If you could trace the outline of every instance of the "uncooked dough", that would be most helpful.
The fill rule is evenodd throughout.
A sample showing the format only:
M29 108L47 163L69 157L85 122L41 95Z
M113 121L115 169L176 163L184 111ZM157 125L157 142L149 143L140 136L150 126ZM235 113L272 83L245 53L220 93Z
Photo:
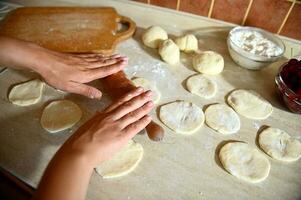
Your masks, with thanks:
M142 38L143 43L147 46L153 48L158 48L160 43L165 40L168 39L168 36L165 30L158 26L150 26L143 35Z
M243 142L229 142L223 146L220 150L219 154L219 158L225 170L226 170L231 174L236 177L243 180L254 183L260 182L267 178L269 174L270 168L270 164L267 158L256 149Z
M169 103L165 105L161 106L159 116L162 122L171 129L178 133L187 135L191 134L195 132L203 125L204 121L204 114L201 108L192 103L183 101L177 101L175 102Z
M265 129L259 134L259 139L258 141L261 148L261 149L273 158L278 160L283 161L289 162L296 161L301 158L301 143L296 139L292 138L289 134L282 130L275 128L270 127Z
M155 84L144 78L138 77L134 78L133 77L132 81L136 87L140 86L144 88L144 90L151 90L153 93L152 99L154 103L158 103L158 102L160 99L161 95Z
M208 99L214 97L217 91L217 86L215 82L204 75L200 74L192 76L187 80L186 85L188 90L193 94L195 94L203 98Z
M180 50L185 52L187 53L194 52L198 50L198 41L196 37L192 34L188 34L183 36L182 36L175 39L175 43L177 44Z
M38 79L34 79L24 83L19 84L13 87L10 92L8 98L10 102L16 105L21 106L26 106L31 105L37 103L41 99L43 87L44 87L44 83Z
M180 58L180 52L179 47L170 39L168 39L164 41L159 45L159 53L162 59L163 60L167 63L173 65L179 62Z
M82 116L82 112L78 105L68 100L58 100L52 102L45 107L42 114L41 119L41 124L44 129L51 133L53 133L67 129L72 127L73 126L80 120Z
M237 115L233 109L228 106L221 104L214 104L210 106L205 110L205 114L206 124L213 129L223 134L232 134L238 132L240 128L240 120L238 115Z
M215 52L211 51L204 51L204 52L197 54L193 57L193 65L194 69L201 73L205 74L214 75L218 74L222 72L224 67L224 61L223 57L219 54Z
M239 89L234 91L228 96L227 101L230 106L238 113L248 118L253 119L260 120L268 118L271 114L273 110L273 109L272 105L257 93L255 92L256 91Z
M131 140L130 140L128 144L121 150L113 156L110 160L106 161L96 168L96 172L102 176L104 178L114 178L123 176L128 174L133 171L143 158L143 153L144 151L142 145Z

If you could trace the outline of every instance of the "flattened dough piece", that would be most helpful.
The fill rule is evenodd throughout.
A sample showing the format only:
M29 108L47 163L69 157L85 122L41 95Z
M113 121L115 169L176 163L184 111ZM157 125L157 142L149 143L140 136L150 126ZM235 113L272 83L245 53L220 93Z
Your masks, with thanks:
M258 141L260 146L262 150L268 154L268 155L277 160L289 162L296 161L301 158L301 143L296 139L292 138L289 134L284 131L280 129L270 127L265 129L259 134L259 139Z
M213 104L215 105L211 105L205 110L205 114L206 124L213 129L223 134L232 134L238 132L240 128L240 121L239 117L235 112L233 109L228 106L221 104Z
M229 173L238 178L250 182L255 183L260 182L267 178L269 174L270 168L270 164L267 158L266 158L256 149L251 147L247 144L242 142L230 142L223 146L220 150L219 154L219 158L223 166Z
M203 98L208 99L214 97L217 91L217 87L216 83L207 77L201 74L199 74L189 77L186 83L187 89L193 94L195 94Z
M246 117L251 119L262 120L268 118L272 113L273 109L272 105L257 93L255 92L256 91L239 89L234 91L228 96L227 101L230 106L238 113Z
M10 92L8 97L10 102L13 104L20 106L26 106L30 105L35 104L41 99L43 87L44 87L44 83L38 79L33 79L35 80L31 80L24 83L19 84L13 87Z
M155 84L144 78L138 77L132 79L133 84L138 87L139 86L143 87L145 91L146 90L151 90L153 93L152 99L154 103L158 103L160 99L161 95Z
M160 111L159 116L163 123L171 129L178 133L187 135L191 134L195 132L203 125L204 121L204 114L201 108L192 103L183 101L177 101L175 102L169 103L160 107Z
M128 174L134 170L138 165L142 159L144 150L143 149L142 145L131 140L130 140L128 144L120 151L113 156L110 160L106 161L96 168L96 172L102 176L104 178L114 178L124 176Z
M52 102L45 107L42 114L41 119L41 124L44 129L51 133L53 133L61 131L70 128L76 124L81 118L82 116L82 112L78 105L68 100L58 100Z

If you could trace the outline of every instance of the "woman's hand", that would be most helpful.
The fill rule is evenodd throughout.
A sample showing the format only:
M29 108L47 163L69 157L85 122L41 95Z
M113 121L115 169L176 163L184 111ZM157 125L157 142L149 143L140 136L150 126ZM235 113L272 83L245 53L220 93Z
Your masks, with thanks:
M143 88L138 88L108 107L105 111L97 114L74 133L70 139L63 145L62 151L66 151L68 155L73 154L77 154L84 157L86 159L90 166L95 167L104 161L108 159L119 150L133 137L150 123L151 119L147 114L150 112L154 105L151 99L152 91L143 92Z

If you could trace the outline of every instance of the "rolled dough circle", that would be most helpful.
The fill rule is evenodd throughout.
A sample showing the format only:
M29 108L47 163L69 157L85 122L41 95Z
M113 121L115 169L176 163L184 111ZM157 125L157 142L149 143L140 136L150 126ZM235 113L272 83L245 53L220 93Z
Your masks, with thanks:
M163 61L164 61L169 64L173 65L179 62L180 58L180 52L179 47L170 39L168 39L164 41L159 45L159 51L158 51Z
M240 121L239 117L235 112L233 109L228 106L221 104L213 104L215 105L211 105L205 110L205 114L206 124L213 129L223 134L232 134L238 132L240 128Z
M19 84L13 87L10 92L8 98L11 103L20 106L26 106L34 104L40 101L42 94L44 83L38 79L33 79L35 80L31 80L24 83Z
M301 158L301 143L296 139L292 138L289 134L282 130L275 128L270 127L265 129L259 134L259 138L258 141L260 146L263 151L276 160L289 162L296 161Z
M142 37L142 40L145 45L152 48L158 48L160 43L165 40L168 39L168 36L165 30L158 26L150 26L145 32Z
M106 161L97 167L96 168L96 172L106 179L119 177L127 175L135 169L143 158L143 153L144 151L142 145L131 140L130 140L128 144L112 157L110 160Z
M144 88L144 90L151 90L153 93L152 99L154 103L158 103L160 99L161 95L155 84L155 83L150 82L148 79L143 78L139 77L136 77L132 79L132 81L134 84L134 85L138 87L139 86Z
M198 50L198 41L196 37L192 34L189 34L182 36L175 39L175 42L181 51L183 51L187 53L194 52Z
M61 131L70 128L76 124L81 118L82 116L82 112L78 105L68 100L58 100L52 102L45 107L42 114L41 119L41 124L44 129L51 133L53 133Z
M188 135L193 133L195 132L203 125L204 121L204 114L201 108L192 103L183 101L178 101L170 103L169 103L160 107L160 109L159 116L162 122L168 127L173 130L177 133Z
M205 74L214 75L218 74L222 72L224 67L224 61L223 57L219 54L215 52L211 51L204 51L203 53L197 54L193 57L193 65L194 69L201 73Z
M225 170L226 170L231 174L236 177L245 181L255 183L260 182L267 178L269 174L270 168L270 164L267 158L266 158L256 149L251 147L247 144L242 142L231 142L224 145L220 150L219 154L219 158Z
M238 113L248 118L253 119L260 120L268 118L272 113L273 109L272 105L257 93L255 91L249 90L238 89L230 93L230 94L227 99L228 104Z
M186 85L188 90L193 94L195 94L203 98L208 99L214 97L217 91L217 87L216 83L207 77L201 74L199 74L197 75L192 76L187 80Z

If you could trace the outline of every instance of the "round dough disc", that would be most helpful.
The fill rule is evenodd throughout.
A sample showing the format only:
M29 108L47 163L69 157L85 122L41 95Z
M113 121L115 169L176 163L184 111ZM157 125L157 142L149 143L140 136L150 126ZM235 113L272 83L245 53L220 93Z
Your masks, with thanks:
M204 121L204 113L199 107L192 103L183 101L178 101L176 102L169 103L160 107L160 111L159 116L163 123L171 129L175 131L177 133L189 135L195 132L203 125Z
M204 51L203 53L197 54L193 57L193 65L194 69L201 73L205 74L214 75L218 74L222 72L224 68L224 61L223 57L219 54L215 52L211 51Z
M270 164L267 158L266 158L256 149L249 146L248 144L240 142L230 142L223 146L220 150L219 154L219 158L223 166L229 173L238 178L249 182L256 183L262 181L267 178L270 170Z
M301 144L298 140L293 138L288 134L282 130L275 128L270 127L268 128L263 130L259 135L259 139L258 141L261 148L265 152L273 158L278 160L283 161L289 162L296 161L301 158Z
M240 128L240 121L239 117L235 112L233 109L228 106L221 104L213 104L215 105L211 105L205 110L205 114L206 124L213 129L220 133L225 134L232 134L238 132Z
M160 43L165 40L168 39L168 36L165 30L158 26L150 26L143 35L142 38L142 40L144 44L145 45L152 48L158 48Z
M137 87L139 86L144 88L144 90L151 90L153 93L152 99L154 103L158 103L160 99L161 95L155 84L144 78L139 77L135 77L137 78L132 79L133 84Z
M251 90L246 90L240 89L234 91L228 96L227 101L230 106L238 113L247 118L253 119L260 120L268 118L271 114L273 110L273 108L271 104L258 94L255 92Z
M57 100L59 101L54 101L47 105L44 109L41 118L41 124L43 128L49 132L53 133L61 131L70 128L76 124L81 118L82 116L82 112L78 105L68 100Z
M38 79L36 79L23 83L19 84L13 87L10 92L8 98L10 102L16 105L21 106L26 106L31 105L37 103L41 99L44 83Z
M197 75L192 76L187 80L186 85L188 90L193 94L195 94L203 98L208 99L214 97L217 92L217 86L215 82L205 76L201 74L199 74Z
M180 60L180 52L179 47L170 39L168 39L164 41L159 45L159 49L158 51L162 59L162 60L171 65L177 64Z
M96 172L102 176L104 178L114 178L123 176L128 174L134 170L138 165L142 159L144 150L143 149L142 145L131 140L130 140L128 144L111 158L110 160L106 161L96 168Z

